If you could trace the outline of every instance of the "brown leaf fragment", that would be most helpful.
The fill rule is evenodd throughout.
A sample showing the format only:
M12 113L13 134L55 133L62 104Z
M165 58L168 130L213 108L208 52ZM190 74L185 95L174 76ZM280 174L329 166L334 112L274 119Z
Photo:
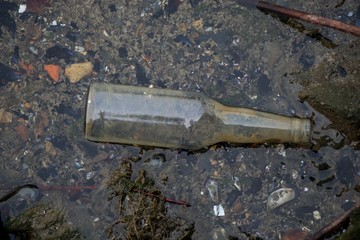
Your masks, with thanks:
M24 125L20 125L15 128L15 129L20 138L24 141L28 141L29 137L29 133L27 127Z
M37 41L41 38L42 34L42 30L40 26L35 25L35 24L32 23L26 26L26 38L29 40L33 41Z
M49 120L48 116L45 112L41 111L43 112L38 112L36 117L35 122L34 133L36 138L39 138L43 133L45 129L48 125L49 124Z
M45 7L49 7L50 5L48 0L26 0L26 6L27 6L26 10L29 12L35 13L38 14L42 12L42 11Z

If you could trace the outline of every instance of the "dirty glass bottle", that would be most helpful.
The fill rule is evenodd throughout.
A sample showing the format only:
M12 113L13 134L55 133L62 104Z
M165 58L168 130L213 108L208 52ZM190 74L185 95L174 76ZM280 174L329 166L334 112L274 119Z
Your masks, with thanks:
M200 93L130 86L102 83L92 83L89 88L87 101L85 135L87 139L92 141L139 145L192 150L197 150L221 142L244 143L281 143L285 142L302 144L309 142L311 124L309 119L304 119L289 117L243 108L225 106Z

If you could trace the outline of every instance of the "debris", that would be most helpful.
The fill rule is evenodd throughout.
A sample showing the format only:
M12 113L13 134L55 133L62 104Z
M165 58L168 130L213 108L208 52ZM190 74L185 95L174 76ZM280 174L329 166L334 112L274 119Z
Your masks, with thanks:
M315 220L320 220L321 219L321 215L319 211L317 210L315 211L313 211L313 216Z
M42 35L42 31L41 27L35 24L31 23L29 23L26 28L26 32L25 34L27 39L31 40L32 41L36 41L40 39Z
M214 205L213 207L213 211L215 216L219 216L220 217L225 216L225 212L223 207L220 203L219 205Z
M233 175L232 180L235 182L233 183L236 188L240 191L242 191L242 188L240 183L240 179L238 177L234 176Z
M27 109L31 109L32 107L31 103L27 102L26 102L22 105Z
M295 169L291 169L290 172L290 176L292 180L297 180L298 179L300 175L298 171Z
M58 151L57 150L54 146L50 141L45 141L45 152L49 153L52 156L56 156Z
M15 46L14 51L14 53L11 60L12 60L12 62L18 65L19 69L20 69L22 74L25 74L29 76L32 76L36 74L36 70L34 66L30 64L28 64L23 60L20 57L19 51L19 47L17 46Z
M292 229L286 232L281 234L281 240L302 240L307 239L307 237L311 234L308 231L300 229Z
M38 55L39 53L38 49L37 48L33 46L29 46L29 48L30 52L34 54L34 55Z
M18 13L24 13L25 12L27 7L26 4L20 4L19 6Z
M271 193L267 201L267 208L270 210L274 209L294 199L295 197L295 193L293 189L289 188L281 188Z
M71 83L76 83L82 79L82 78L91 74L93 70L93 64L90 62L86 62L82 63L78 63L70 65L71 66L65 69L65 74L66 78L68 78Z
M132 190L135 192L141 193L147 196L157 198L167 203L170 203L183 206L190 207L191 207L191 204L185 201L170 199L171 198L167 198L161 195L148 192L147 192L137 189Z
M15 129L17 133L23 141L28 141L29 137L29 133L27 127L24 125L20 125L15 128Z
M48 125L49 124L49 120L48 115L44 112L38 112L37 116L36 117L35 122L34 133L36 138L39 138L43 133L45 129Z
M87 55L87 53L84 47L82 46L77 46L79 45L75 46L75 49L74 50L79 53L83 55Z
M141 169L135 179L132 177L133 173L131 165L128 161L123 161L119 169L113 172L106 186L112 191L108 199L113 199L119 202L119 215L117 219L108 230L108 238L116 235L116 238L137 239L164 239L181 233L181 237L175 239L190 239L194 231L194 224L188 224L180 218L170 218L167 214L165 203L172 203L184 206L191 206L187 202L170 199L162 195L160 191L155 186L155 182L147 177L145 171ZM126 230L121 233L117 233L113 230L118 225Z
M336 29L340 31L352 34L356 36L360 36L360 27L349 25L345 23L338 21L315 15L305 12L291 9L277 5L268 3L263 1L236 0L238 4L249 6L247 5L254 5L260 10L269 13L277 14L283 16L297 19L303 21L331 28Z
M215 180L209 179L208 179L205 185L205 186L207 189L209 193L211 199L215 202L219 202L218 188L218 184Z
M12 121L12 114L10 112L6 112L4 108L0 108L0 123L11 123Z
M44 65L44 70L46 70L50 76L54 83L58 82L60 78L61 68L60 66L52 64L46 64L48 65Z
M211 234L212 238L212 239L216 240L225 239L230 239L228 234L224 228L222 227L218 227L214 229L213 229L210 234Z
M34 66L32 64L28 64L22 60L20 60L18 64L19 68L24 71L21 72L23 72L28 76L34 76L36 74L36 70Z
M286 157L286 150L284 145L282 144L278 144L276 147L276 152L281 156Z
M201 19L197 20L196 20L192 22L192 26L198 31L202 30L203 28L203 20Z
M160 167L166 160L165 155L161 153L157 154L156 154L152 156L145 160L144 161L144 165L147 165L155 167Z
M48 0L26 0L26 8L27 12L31 12L36 14L40 14L43 10L45 7L49 7L50 5Z

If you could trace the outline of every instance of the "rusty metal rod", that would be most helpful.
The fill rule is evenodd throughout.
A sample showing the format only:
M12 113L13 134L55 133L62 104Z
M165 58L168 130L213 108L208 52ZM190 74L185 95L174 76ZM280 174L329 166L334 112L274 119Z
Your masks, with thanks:
M331 28L360 37L360 27L355 26L351 25L335 20L330 19L323 17L307 13L307 12L291 9L281 6L273 4L268 3L263 1L247 0L236 0L237 4L248 6L254 6L263 11L267 12L281 15L307 22Z
M329 223L328 224L313 235L306 238L304 239L309 240L319 240L323 239L327 236L331 235L334 231L338 229L347 221L349 221L350 215L360 208L360 203L358 203L350 209L334 219L334 220Z

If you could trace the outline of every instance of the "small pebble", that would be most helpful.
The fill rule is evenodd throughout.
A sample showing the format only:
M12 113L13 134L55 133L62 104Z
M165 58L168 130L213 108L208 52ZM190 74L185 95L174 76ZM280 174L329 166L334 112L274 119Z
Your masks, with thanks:
M70 65L70 67L66 68L65 70L65 74L66 78L72 83L76 83L78 82L83 78L91 74L93 70L93 64L90 62L86 62L82 63L78 63Z
M293 168L290 172L291 178L294 180L298 179L299 175L298 171L294 169Z
M44 65L44 70L48 72L49 75L54 83L58 82L60 79L61 67L57 65L51 64L46 64L48 65Z
M57 150L54 146L50 141L45 141L45 152L46 152L53 156L56 156L58 151Z
M319 211L315 210L317 211L313 211L313 216L315 220L320 220L321 219L321 215Z
M271 193L267 201L267 208L270 210L274 209L294 199L295 197L295 193L293 189L289 188L281 188Z
M5 109L4 108L0 108L0 123L11 123L12 121L12 113L5 111Z

